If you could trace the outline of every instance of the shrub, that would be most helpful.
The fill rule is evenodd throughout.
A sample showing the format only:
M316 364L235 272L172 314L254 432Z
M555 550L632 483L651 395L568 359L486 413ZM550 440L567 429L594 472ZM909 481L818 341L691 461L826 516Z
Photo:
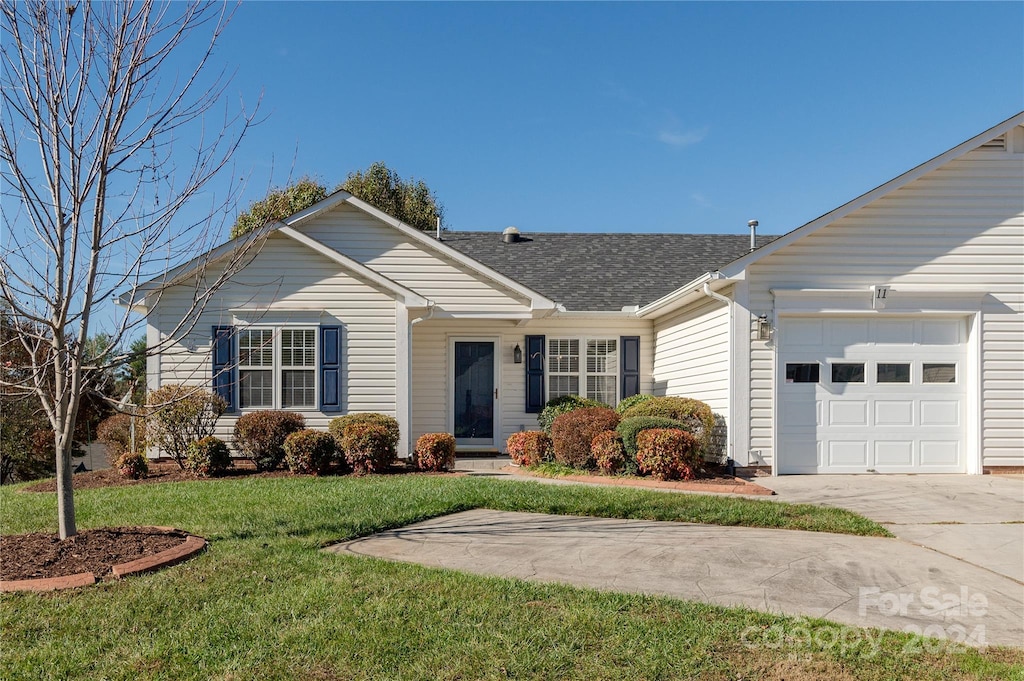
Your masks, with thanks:
M570 467L581 469L593 469L594 460L591 454L591 446L594 439L601 431L614 430L619 421L619 416L612 409L605 407L586 407L557 416L552 425L552 439L556 461Z
M233 466L228 447L220 438L209 436L192 443L189 448L185 461L185 468L197 476L202 478L213 477L221 474Z
M715 424L708 442L701 452L703 460L708 462L720 464L726 464L728 457L727 449L728 437L727 424L723 415L716 413L712 415L714 416Z
M522 466L533 466L543 462L552 460L554 454L552 441L548 434L542 431L514 432L507 440L506 447L512 462Z
M170 384L149 393L147 397L147 411L146 418L148 443L158 447L184 470L184 460L192 443L213 434L217 420L226 408L224 400L211 391L193 386Z
M145 478L148 474L148 462L146 456L140 452L129 452L124 454L117 460L116 467L121 476L126 478L135 480Z
M617 432L610 430L599 432L593 439L591 449L592 456L601 472L608 475L613 475L623 470L626 460L622 439Z
M397 446L400 439L400 431L398 421L393 417L378 413L355 413L338 417L332 420L329 425L329 431L333 435L340 450L345 451L342 441L346 428L353 424L362 424L369 423L383 427L387 434L387 446L392 459L396 456Z
M674 428L682 430L688 430L687 424L673 419L658 417L641 416L637 417L622 418L616 430L622 438L627 456L635 460L637 449L637 435L644 430L655 428Z
M606 407L608 406L597 401L584 398L577 395L568 395L549 400L538 416L538 422L544 432L551 436L553 422L559 415L583 408Z
M305 419L301 414L287 411L264 410L245 414L238 419L234 428L234 445L242 455L252 460L259 471L274 470L280 466L285 456L284 444L287 437L305 427Z
M290 471L296 474L306 474L321 475L327 472L336 451L334 437L327 432L310 429L303 429L289 434L285 440L283 447L285 454L285 460Z
M454 467L456 442L453 435L446 433L428 433L417 439L413 457L415 466L420 470L437 471L449 470Z
M621 415L630 408L635 405L653 398L655 396L642 394L638 394L622 399L615 408L616 412Z
M646 416L669 418L680 421L687 425L686 430L697 438L701 451L709 445L715 425L714 415L709 406L703 402L691 398L675 397L654 397L633 405L622 413L623 418Z
M131 449L131 425L134 418L128 414L119 413L111 416L101 422L97 428L97 440L104 445L106 449L108 462L113 466L123 454ZM144 450L146 433L144 421L140 418L135 418L136 425L135 440L135 450Z
M691 434L680 429L647 429L638 434L637 464L641 472L648 473L658 479L665 480L694 478L700 464L698 440Z
M379 472L387 469L394 460L394 446L392 434L385 426L369 422L357 422L345 425L340 441L341 449L344 453L344 459L357 475Z

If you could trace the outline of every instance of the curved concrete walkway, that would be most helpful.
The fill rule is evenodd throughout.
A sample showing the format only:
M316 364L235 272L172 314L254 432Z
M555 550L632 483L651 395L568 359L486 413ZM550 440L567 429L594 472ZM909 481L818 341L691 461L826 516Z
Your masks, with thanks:
M776 613L822 617L844 624L912 632L982 644L1024 645L1024 586L1011 579L930 550L889 539L796 531L518 513L478 509L439 518L330 547L330 552L382 558L489 575L566 583L609 590L663 595L728 606L744 606Z

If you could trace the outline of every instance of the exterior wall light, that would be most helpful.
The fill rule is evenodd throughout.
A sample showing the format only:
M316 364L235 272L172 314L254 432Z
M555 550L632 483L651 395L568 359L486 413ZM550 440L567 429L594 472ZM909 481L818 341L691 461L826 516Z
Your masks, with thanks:
M757 336L758 340L767 341L771 339L772 328L768 318L767 314L762 314L757 319Z
M517 342L513 350L513 360L515 364L521 364L523 360L523 353L521 347Z

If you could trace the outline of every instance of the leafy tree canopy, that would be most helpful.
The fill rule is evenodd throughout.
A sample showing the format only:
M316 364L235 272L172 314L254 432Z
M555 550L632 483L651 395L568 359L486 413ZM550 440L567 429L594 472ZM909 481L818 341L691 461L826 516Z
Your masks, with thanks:
M425 182L414 178L404 179L382 162L376 162L364 171L356 171L349 174L346 180L337 186L333 191L344 190L409 225L423 231L434 231L438 219L444 218L444 208ZM285 188L272 190L264 199L254 202L247 211L240 215L231 230L231 239L243 235L270 222L283 219L309 207L328 196L326 187L310 177L304 177Z

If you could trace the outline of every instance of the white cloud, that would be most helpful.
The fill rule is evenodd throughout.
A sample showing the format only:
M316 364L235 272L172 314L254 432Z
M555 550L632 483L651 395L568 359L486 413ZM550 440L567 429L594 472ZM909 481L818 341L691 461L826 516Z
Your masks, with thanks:
M657 139L661 142L669 146L677 148L687 147L700 142L707 136L709 129L706 127L703 128L681 131L677 128L665 129L660 130L657 135Z

